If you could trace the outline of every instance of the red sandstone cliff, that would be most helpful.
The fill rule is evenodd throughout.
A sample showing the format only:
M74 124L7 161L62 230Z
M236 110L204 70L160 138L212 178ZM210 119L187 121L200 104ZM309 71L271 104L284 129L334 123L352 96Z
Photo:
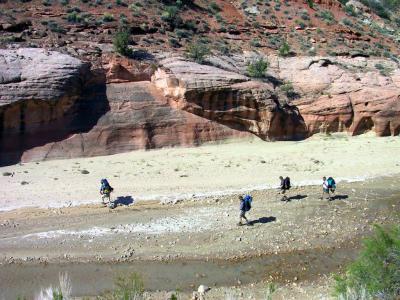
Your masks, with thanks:
M201 65L176 56L164 55L150 61L137 61L106 55L98 65L90 70L88 65L72 57L39 49L22 49L18 50L0 50L0 164L24 161L112 154L139 149L146 149L180 145L189 146L236 136L248 136L253 134L265 140L278 140L301 139L318 132L347 131L351 134L359 134L372 129L380 136L400 134L400 70L396 64L388 60L357 58L307 57L286 58L268 57L270 65L265 80L253 80L246 75L246 63L254 53L246 53L230 57L210 57L206 65ZM282 86L293 86L290 98Z

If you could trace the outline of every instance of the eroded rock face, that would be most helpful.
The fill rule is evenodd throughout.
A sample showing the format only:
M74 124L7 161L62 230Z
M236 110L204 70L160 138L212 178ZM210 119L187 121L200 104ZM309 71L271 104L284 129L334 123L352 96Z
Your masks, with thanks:
M178 108L225 125L237 130L248 131L266 140L285 139L297 139L306 137L305 124L295 108L288 105L283 106L279 103L272 84L268 82L252 81L247 77L240 74L210 66L202 65L176 58L161 60L162 68L156 71L152 78L153 83L170 99L171 105Z
M149 81L156 68L154 62L143 60L134 60L123 57L113 54L104 54L102 57L102 67L104 71L106 83L119 83L128 82L145 81Z
M26 161L61 158L84 157L113 154L141 149L149 149L170 146L195 146L207 141L216 141L236 136L245 136L249 133L232 130L228 127L197 116L187 112L172 108L168 103L166 98L149 82L132 82L117 84L108 84L104 95L97 89L93 88L93 93L88 98L94 104L100 98L105 96L110 109L99 118L95 126L87 132L73 134L67 139L52 143L26 151L22 157L22 161Z
M300 57L288 58L268 57L270 64L267 78L263 80L253 80L246 76L246 62L252 60L254 53L246 53L229 57L211 57L205 66L177 57L164 57L155 62L160 66L156 71L151 61L134 61L112 55L102 57L98 64L90 70L88 65L70 56L38 49L21 49L17 50L0 50L0 164L37 160L113 154L138 149L147 149L178 145L189 146L228 138L256 135L265 140L284 140L301 139L318 132L346 131L352 134L359 134L372 129L379 135L398 135L400 130L400 70L396 64L385 60L358 58ZM290 82L295 88L290 97L282 88Z
M76 102L80 96L85 78L88 73L88 66L79 60L72 57L55 52L51 52L41 49L21 49L17 50L0 50L0 163L10 160L18 159L22 151L53 140L65 138L69 134L70 128L68 128L73 115Z
M347 131L354 135L360 134L373 129L378 136L398 135L400 131L400 97L399 78L400 70L394 62L380 59L315 57L315 58L291 58L279 61L279 68L275 65L275 70L283 80L292 82L295 88L300 93L301 98L291 102L297 106L306 123L310 135L320 131L325 132Z

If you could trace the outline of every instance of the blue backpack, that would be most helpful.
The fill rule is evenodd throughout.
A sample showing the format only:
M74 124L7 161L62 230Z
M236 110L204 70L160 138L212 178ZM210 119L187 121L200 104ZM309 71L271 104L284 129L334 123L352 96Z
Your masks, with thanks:
M328 188L336 188L336 184L334 179L331 177L330 176L327 180L328 186Z
M102 190L107 190L111 192L113 191L113 189L108 182L107 179L102 179L101 182L101 190L104 191Z
M245 211L249 211L251 208L251 204L253 199L252 196L248 195L245 195L244 200L244 205Z

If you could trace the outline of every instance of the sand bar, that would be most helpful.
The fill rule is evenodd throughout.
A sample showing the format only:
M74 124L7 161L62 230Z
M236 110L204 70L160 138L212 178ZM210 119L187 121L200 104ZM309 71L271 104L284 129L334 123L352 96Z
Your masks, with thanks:
M0 168L0 183L2 190L0 197L0 210L9 210L24 207L57 207L99 202L99 182L101 178L108 178L111 184L115 188L114 197L129 196L136 200L168 200L234 193L251 190L273 188L277 186L279 175L290 175L293 185L302 185L319 184L323 175L333 176L339 180L362 180L368 178L400 173L400 137L389 137L377 138L370 134L354 137L343 134L334 134L330 136L316 135L306 140L297 142L264 142L259 139L232 141L221 144L210 144L195 148L172 148L147 151L138 151L109 156L26 163ZM14 176L3 176L5 172L14 173Z

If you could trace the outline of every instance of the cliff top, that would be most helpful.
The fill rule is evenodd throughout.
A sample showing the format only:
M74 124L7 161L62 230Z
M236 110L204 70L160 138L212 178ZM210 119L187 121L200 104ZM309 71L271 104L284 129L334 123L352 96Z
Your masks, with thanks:
M378 1L365 0L357 1L315 0L273 1L181 0L111 0L0 0L0 47L41 47L65 52L84 59L94 61L102 52L113 51L112 44L117 31L128 31L131 47L147 52L171 50L182 52L192 43L207 45L213 51L225 54L253 50L268 54L276 53L286 56L322 55L339 56L381 56L396 59L399 54L399 27L400 21L397 10L400 5L395 1L386 0Z

